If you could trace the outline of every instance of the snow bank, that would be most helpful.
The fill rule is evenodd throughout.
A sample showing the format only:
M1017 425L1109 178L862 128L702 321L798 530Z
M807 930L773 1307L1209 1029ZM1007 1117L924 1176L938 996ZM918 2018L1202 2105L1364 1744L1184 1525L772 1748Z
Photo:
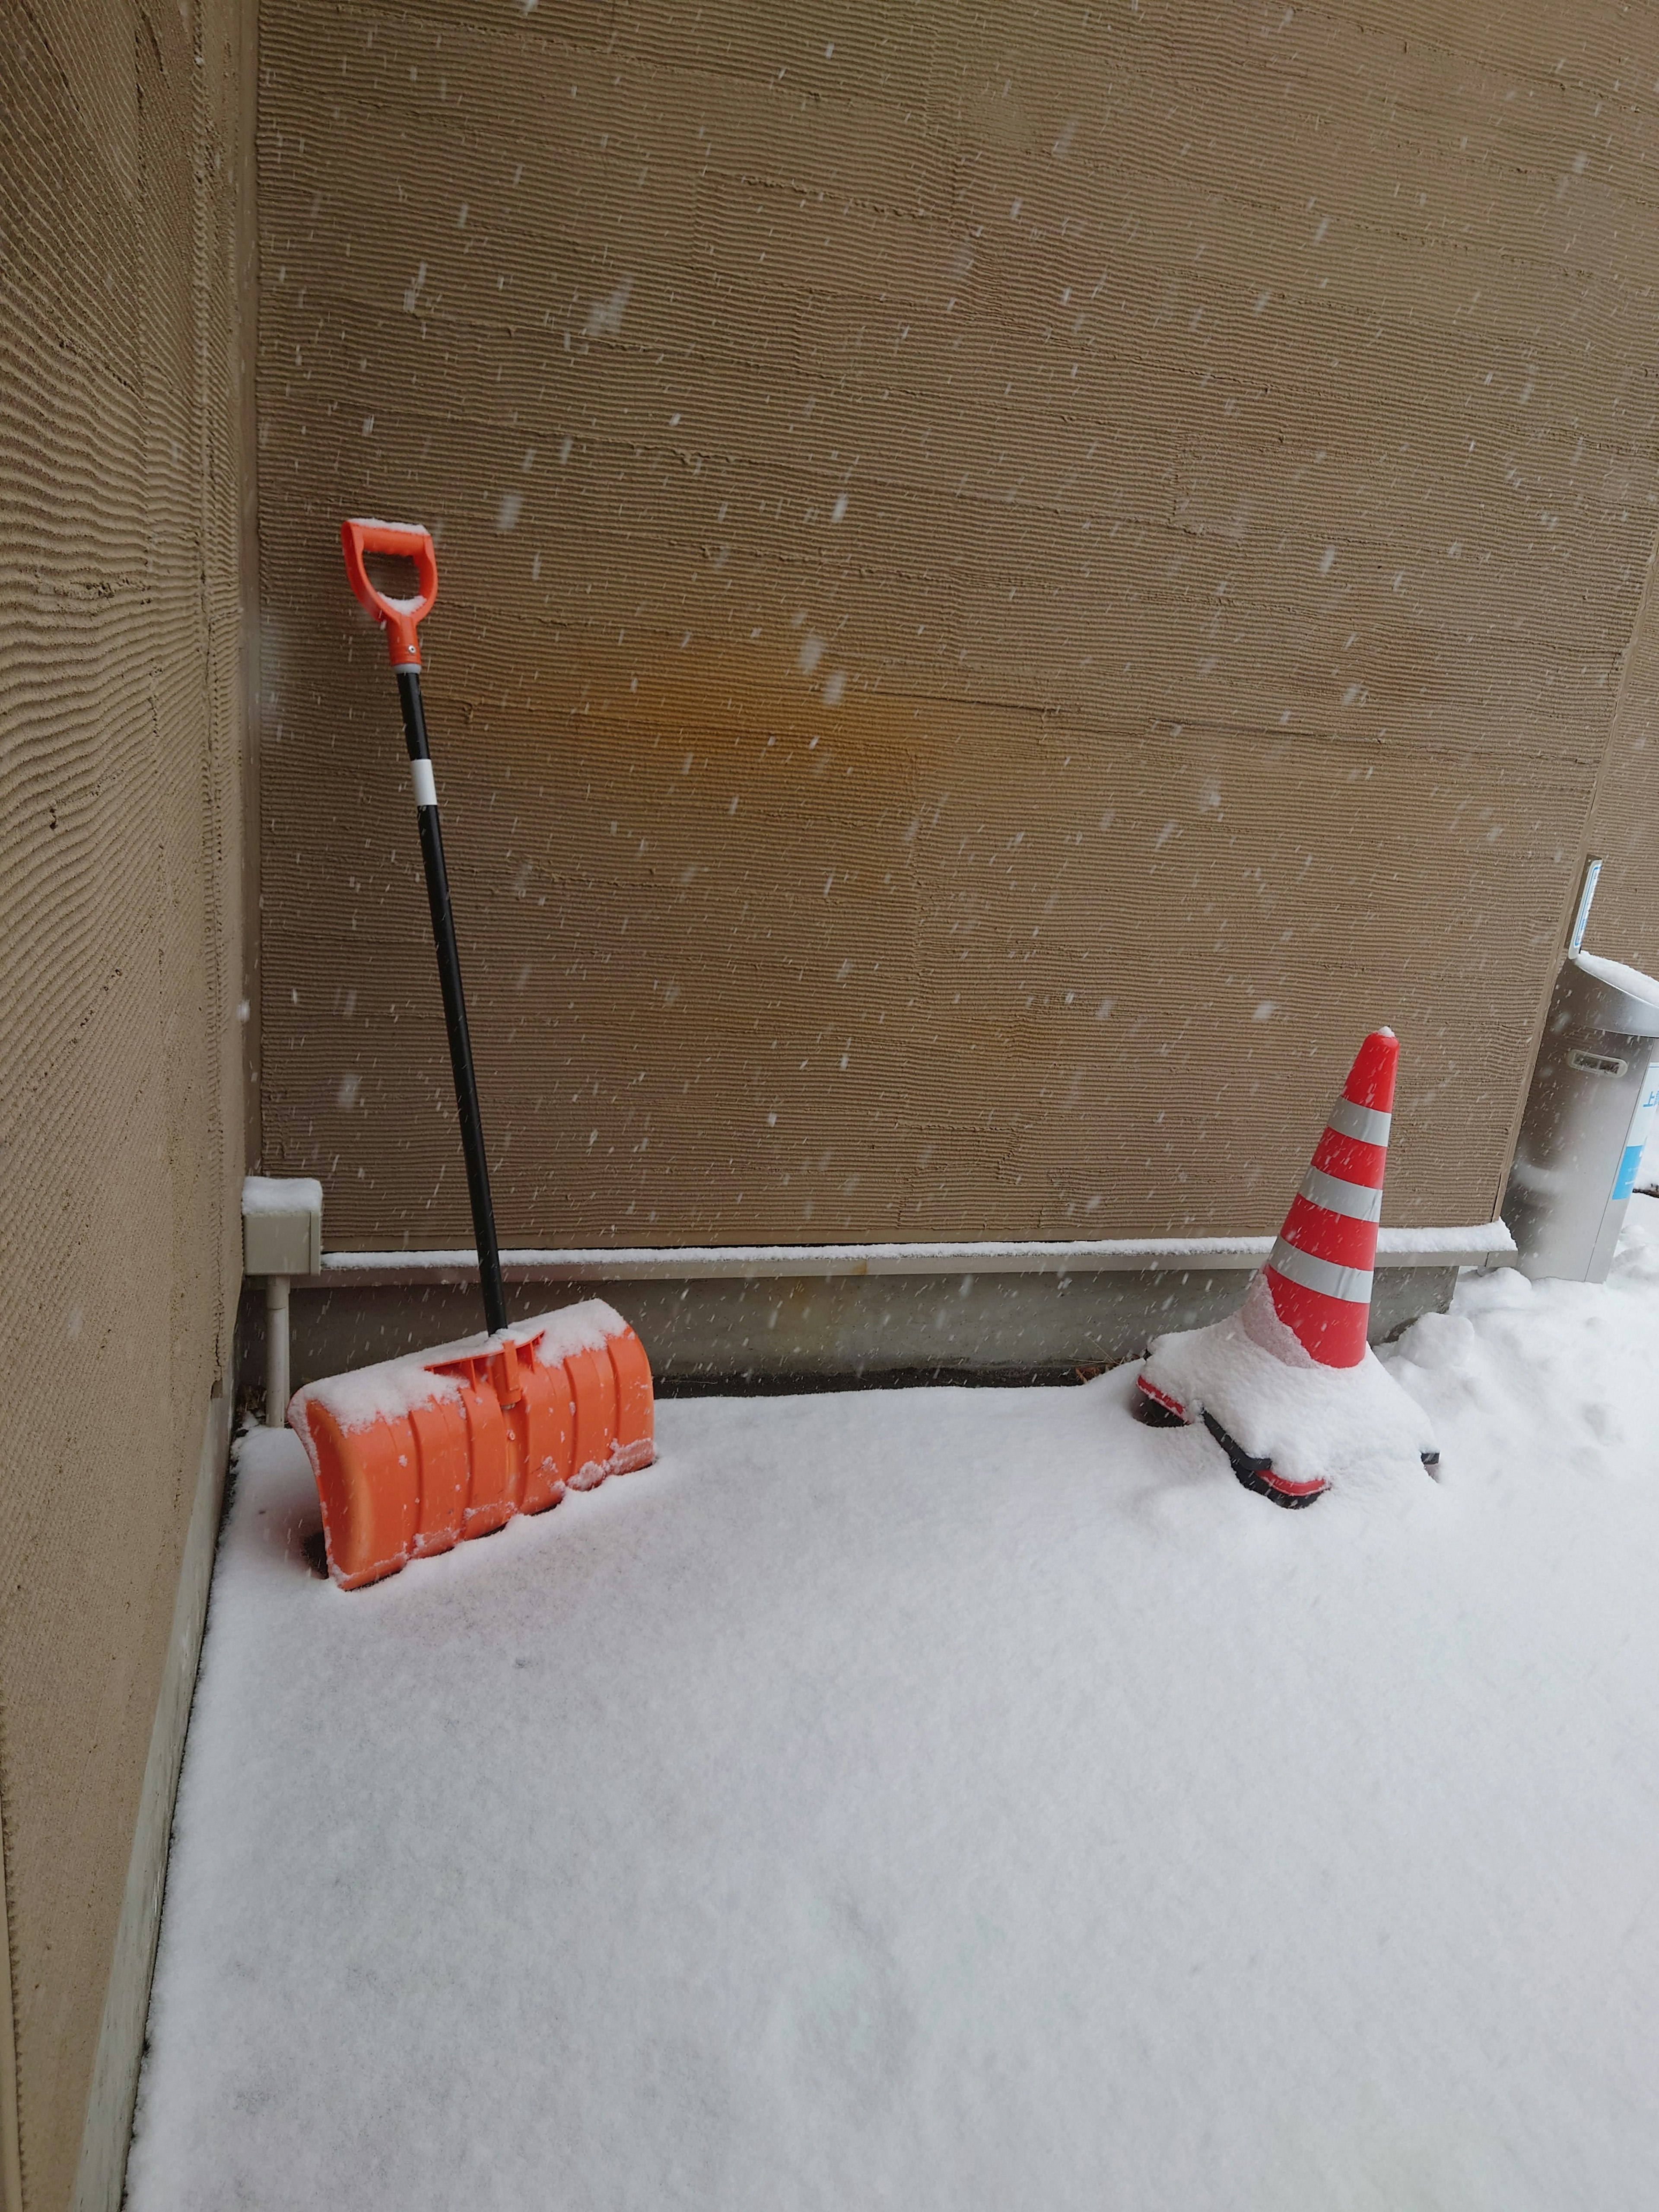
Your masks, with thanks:
M1457 1432L1476 1443L1474 1466L1494 1495L1513 1503L1533 1480L1593 1486L1582 1502L1593 1511L1589 1531L1610 1540L1614 1525L1626 1514L1645 1525L1650 1491L1659 1504L1659 1199L1632 1198L1621 1243L1606 1285L1530 1279L1511 1268L1463 1278L1451 1313L1425 1316L1383 1352L1395 1376L1425 1408L1447 1440L1443 1472L1471 1443L1451 1441ZM1617 1504L1606 1492L1610 1484L1623 1494ZM1571 1540L1576 1548L1586 1540L1583 1528Z
M354 2206L361 2212L1562 2212L1646 2205L1659 2154L1659 1927L1653 1876L1659 1785L1659 1202L1640 1200L1606 1286L1480 1275L1382 1355L1440 1434L1443 1478L1336 1490L1310 1513L1285 1514L1240 1488L1207 1433L1135 1425L1133 1368L1073 1390L896 1392L661 1404L659 1466L353 1595L311 1577L301 1549L316 1508L297 1438L258 1435L244 1448L218 1572L181 1793L131 2177L132 2212Z

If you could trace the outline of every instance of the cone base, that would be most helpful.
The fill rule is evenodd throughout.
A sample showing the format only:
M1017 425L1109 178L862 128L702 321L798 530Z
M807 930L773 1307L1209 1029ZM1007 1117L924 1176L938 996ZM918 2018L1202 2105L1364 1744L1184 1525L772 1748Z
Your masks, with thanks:
M1146 1426L1166 1427L1188 1425L1188 1416L1183 1407L1162 1394L1142 1376L1137 1378L1137 1398L1133 1410L1136 1419Z
M1356 1367L1335 1369L1315 1364L1285 1329L1280 1331L1306 1364L1294 1364L1263 1343L1259 1309L1265 1289L1258 1277L1242 1310L1206 1328L1170 1334L1155 1340L1137 1382L1148 1402L1212 1426L1241 1480L1254 1490L1270 1481L1275 1503L1308 1502L1334 1483L1365 1485L1422 1476L1425 1455L1437 1449L1428 1417L1369 1349Z
M1254 1459L1207 1411L1203 1417L1206 1427L1224 1452L1237 1480L1243 1486L1285 1509L1298 1510L1311 1504L1331 1486L1323 1480L1298 1484L1288 1482L1276 1474L1271 1462Z
M1332 1486L1328 1483L1322 1483L1298 1492L1282 1490L1271 1480L1271 1470L1260 1474L1243 1471L1236 1466L1233 1469L1236 1478L1243 1487L1287 1510L1298 1510L1311 1504Z
M1201 1414L1203 1424L1223 1450L1237 1480L1243 1486L1289 1510L1306 1507L1332 1486L1322 1480L1301 1484L1286 1481L1275 1472L1270 1461L1254 1459L1207 1410ZM1185 1410L1141 1375L1137 1379L1137 1396L1132 1410L1134 1418L1146 1426L1164 1428L1192 1425ZM1431 1456L1437 1462L1437 1454L1424 1455L1425 1464Z

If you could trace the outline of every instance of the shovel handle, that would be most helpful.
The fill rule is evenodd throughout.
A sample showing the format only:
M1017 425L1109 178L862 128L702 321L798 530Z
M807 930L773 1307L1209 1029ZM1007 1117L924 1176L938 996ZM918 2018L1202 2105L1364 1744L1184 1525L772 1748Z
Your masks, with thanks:
M421 668L417 628L435 601L438 587L435 552L430 534L423 526L389 524L369 518L346 519L342 525L342 544L349 580L357 599L386 628L392 665L395 668ZM395 599L378 592L367 574L364 556L372 552L410 558L416 563L420 584L420 594L413 599Z

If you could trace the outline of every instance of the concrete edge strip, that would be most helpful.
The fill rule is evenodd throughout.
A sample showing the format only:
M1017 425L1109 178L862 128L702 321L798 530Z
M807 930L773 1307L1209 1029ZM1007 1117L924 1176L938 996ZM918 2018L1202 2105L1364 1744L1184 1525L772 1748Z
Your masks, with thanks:
M232 1398L223 1392L209 1401L193 1503L185 1539L168 1647L147 1759L84 2123L72 2205L74 2212L118 2212L123 2198L128 2149L143 2056L175 1800L202 1644L228 1467Z
M503 1250L505 1276L517 1282L810 1279L1006 1273L1170 1273L1186 1274L1254 1270L1267 1260L1275 1241L1266 1236L1182 1239L796 1245ZM295 1287L320 1290L476 1280L476 1255L470 1249L396 1252L329 1252L319 1273L293 1279ZM1379 1232L1376 1266L1430 1268L1500 1264L1514 1254L1514 1243L1504 1222L1443 1229Z

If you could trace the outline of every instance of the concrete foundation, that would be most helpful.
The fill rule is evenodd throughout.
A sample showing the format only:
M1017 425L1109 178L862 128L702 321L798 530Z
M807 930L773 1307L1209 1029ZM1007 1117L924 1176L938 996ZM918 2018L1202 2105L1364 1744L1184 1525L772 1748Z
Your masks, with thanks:
M702 1279L508 1281L508 1311L515 1318L593 1295L609 1299L639 1331L664 1395L714 1388L774 1389L930 1380L970 1382L1061 1381L1140 1354L1160 1331L1204 1325L1232 1310L1243 1296L1249 1272L1237 1266L1186 1270ZM291 1292L292 1385L463 1336L482 1327L477 1285L458 1280L334 1285L295 1281ZM1455 1266L1379 1268L1371 1313L1372 1340L1384 1340L1425 1311L1445 1310L1457 1277ZM252 1285L242 1314L240 1389L250 1402L262 1394L264 1302Z

